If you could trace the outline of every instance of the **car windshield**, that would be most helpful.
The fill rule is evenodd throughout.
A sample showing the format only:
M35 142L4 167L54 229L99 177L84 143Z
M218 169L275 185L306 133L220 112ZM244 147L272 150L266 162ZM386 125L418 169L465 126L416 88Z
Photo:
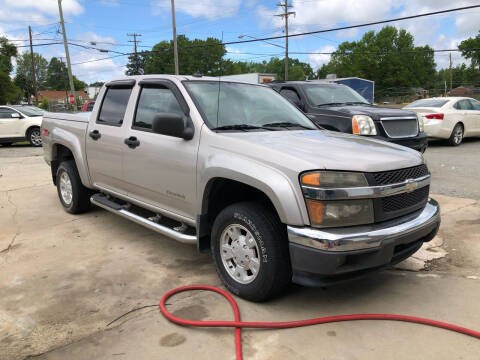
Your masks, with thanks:
M184 83L203 114L208 126L213 129L246 131L262 129L267 130L296 129L318 129L314 124L300 111L288 101L271 88L263 86L230 82L206 81L185 81Z
M44 111L41 109L34 106L30 106L14 105L15 106L10 106L13 108L24 114L29 117L42 116L44 115Z
M430 107L439 108L446 104L449 100L441 99L422 99L413 102L404 107L407 108L428 107Z
M332 105L338 105L347 103L360 104L369 104L369 102L353 89L347 86L337 85L309 85L304 88L309 101L315 106Z

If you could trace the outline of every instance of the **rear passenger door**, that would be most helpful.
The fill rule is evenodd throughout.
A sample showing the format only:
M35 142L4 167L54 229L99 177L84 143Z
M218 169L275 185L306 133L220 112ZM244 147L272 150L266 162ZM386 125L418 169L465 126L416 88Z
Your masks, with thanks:
M472 135L476 135L476 136L480 135L480 102L474 99L469 99L470 102L472 107L472 112L474 115L474 127L472 130Z
M139 82L140 87L136 109L126 138L134 138L139 144L134 147L124 146L124 173L125 179L128 183L128 193L130 197L160 209L178 219L195 219L196 179L196 160L199 141L199 132L196 128L194 138L188 141L180 138L158 134L152 132L152 120L158 113L175 113L187 117L189 113L188 106L180 91L172 81L161 79L147 79Z
M118 81L109 83L102 98L102 103L97 113L92 113L86 137L86 151L89 171L93 184L98 187L115 193L126 194L126 187L123 177L123 153L125 146L124 142L126 130L125 117L129 115L127 112L129 108L134 108L133 104L129 107L128 105L131 100L132 89L135 83L134 79L126 81Z
M465 136L471 135L475 128L475 121L476 117L472 107L472 105L468 99L460 99L454 106L457 110L457 112L460 116L457 117L455 123L462 122L464 125L464 132ZM456 126L453 123L452 126Z

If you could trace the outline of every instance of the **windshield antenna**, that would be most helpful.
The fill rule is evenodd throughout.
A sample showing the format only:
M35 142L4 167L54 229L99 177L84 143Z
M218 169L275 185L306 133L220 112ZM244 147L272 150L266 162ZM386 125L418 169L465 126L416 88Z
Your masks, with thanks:
M218 78L218 85L217 104L217 122L216 127L218 127L219 120L219 116L220 98L220 92L221 82L221 78L223 74L223 54L220 60L220 75ZM222 30L221 44L223 47L223 32Z

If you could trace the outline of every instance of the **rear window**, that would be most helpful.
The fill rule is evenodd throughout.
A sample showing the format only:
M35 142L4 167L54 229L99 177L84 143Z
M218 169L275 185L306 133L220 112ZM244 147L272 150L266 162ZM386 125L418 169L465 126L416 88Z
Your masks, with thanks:
M124 117L130 96L132 88L108 88L103 101L97 122L98 123L107 125L120 126L123 122Z
M407 108L426 107L430 107L439 108L446 104L449 100L439 99L421 99L423 100L418 100L404 107Z

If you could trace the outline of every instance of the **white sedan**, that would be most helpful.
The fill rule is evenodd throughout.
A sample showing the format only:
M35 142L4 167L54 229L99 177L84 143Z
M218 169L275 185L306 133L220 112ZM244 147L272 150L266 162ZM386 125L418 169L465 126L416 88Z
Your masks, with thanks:
M40 131L44 111L36 107L24 105L9 105L7 106L0 106L0 144L7 145L19 141L28 140L32 146L42 146L42 141Z
M480 136L480 102L472 98L460 97L442 97L417 100L404 108L413 111L417 113L424 123L424 130L429 137L434 138L448 139L449 144L453 146L459 146L464 137Z

